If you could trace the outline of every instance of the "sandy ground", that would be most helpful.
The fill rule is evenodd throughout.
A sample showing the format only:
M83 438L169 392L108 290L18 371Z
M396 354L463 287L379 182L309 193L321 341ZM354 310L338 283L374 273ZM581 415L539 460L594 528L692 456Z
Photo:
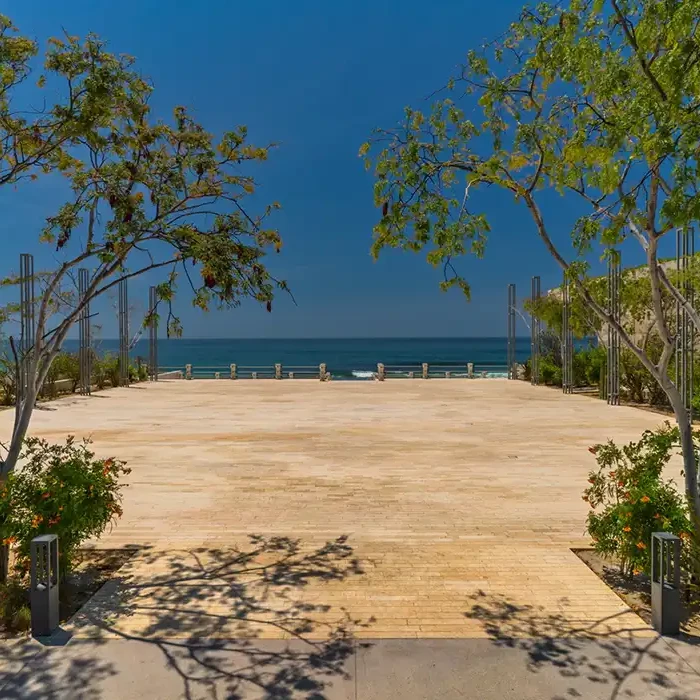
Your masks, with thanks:
M566 633L588 624L594 633L628 629L644 634L649 629L569 549L588 544L584 529L587 507L581 498L588 471L596 465L586 447L607 439L630 441L664 418L632 407L610 407L598 400L505 380L429 380L364 382L173 380L60 400L33 415L32 433L57 441L69 434L91 436L98 454L125 459L133 470L124 496L124 518L95 545L108 548L135 545L150 548L130 561L116 587L102 592L75 625L77 634L170 634L238 637L247 629L258 636L285 637L296 633L277 618L301 607L314 635L327 636L344 624L368 637L488 637L490 619L499 619L499 610L516 611L512 634L532 635L553 628ZM231 614L232 585L247 589L250 599L284 600L252 615ZM9 433L11 413L0 413L0 433Z

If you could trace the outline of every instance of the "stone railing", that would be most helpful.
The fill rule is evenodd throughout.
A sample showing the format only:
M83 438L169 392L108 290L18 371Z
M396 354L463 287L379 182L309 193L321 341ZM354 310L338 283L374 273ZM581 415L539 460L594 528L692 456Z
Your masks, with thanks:
M316 379L322 381L330 381L333 377L326 363L321 363L317 366L284 365L280 362L273 365L240 365L233 363L227 366L198 366L191 364L185 365L184 369L171 367L159 368L159 378L210 379L228 379L232 380L247 379ZM502 378L507 377L507 365L487 365L468 362L460 364L456 363L418 363L402 365L386 365L380 362L376 366L376 370L359 369L353 372L355 379L373 379L379 381L400 378L413 379Z

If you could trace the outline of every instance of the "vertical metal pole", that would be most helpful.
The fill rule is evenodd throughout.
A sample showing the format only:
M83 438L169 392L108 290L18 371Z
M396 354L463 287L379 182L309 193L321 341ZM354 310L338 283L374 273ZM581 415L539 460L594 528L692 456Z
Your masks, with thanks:
M539 316L536 320L536 340L535 338L537 361L537 383L540 384L540 369L541 347L541 337L542 325ZM541 283L540 276L535 276L535 283L536 301L538 305L541 297Z
M533 313L531 313L531 383L537 386L540 382L540 375L539 371L541 323L534 313L534 309L538 304L540 297L540 276L533 276L531 282L531 302L533 306Z
M567 393L567 362L566 358L567 350L566 338L568 333L567 328L567 319L568 301L567 297L568 291L566 277L566 272L564 272L562 287L562 323L561 346L562 370L562 388L564 393Z
M611 404L612 384L613 348L612 349L613 330L612 325L608 322L607 331L606 375L606 395L607 403ZM609 257L608 262L607 298L607 308L608 314L612 317L613 311L612 270L612 261Z
M515 313L516 305L516 289L515 284L508 284L508 313L507 317L508 337L507 353L508 375L508 379L517 379L516 348L516 317Z
M91 392L91 372L92 366L90 328L90 309L89 302L86 302L82 308L79 317L79 393L83 395L89 395ZM88 270L81 267L78 271L78 285L79 301L82 303L85 299L89 282Z
M20 321L21 325L19 371L20 375L17 379L17 399L20 404L28 394L31 381L29 373L35 342L35 300L34 277L34 267L33 254L20 254Z
M620 334L616 329L615 337L615 405L620 406ZM619 325L622 318L620 311L620 276L621 270L619 256L615 262L615 320Z
M694 374L693 370L694 358L695 329L687 311L677 301L676 306L676 340L675 375L676 385L683 398L685 410L692 421L694 389ZM690 271L690 265L695 253L695 234L692 226L685 229L677 229L676 248L676 267L678 287L689 304L694 305L694 291Z
M128 312L128 304L127 283L126 279L121 279L118 284L119 294L119 339L120 343L119 364L120 382L122 386L129 386L129 335Z
M680 392L682 371L681 369L682 359L682 351L681 328L682 324L681 317L682 312L680 303L676 301L676 328L675 351L675 384ZM683 289L681 267L682 229L676 229L676 283L681 292Z
M535 320L534 309L530 313L531 319L531 341L530 364L531 384L534 385L537 383L536 379L537 373L535 351ZM531 304L534 304L534 276L531 280Z
M611 405L619 405L620 379L620 343L619 334L610 322L608 328L607 377L607 402ZM620 286L621 278L621 259L618 251L611 251L608 261L608 312L612 320L619 325L621 321Z
M686 412L689 412L690 407L688 403L688 353L688 318L686 309L684 308L682 314L682 332L683 354L683 369L682 392ZM683 292L687 296L688 288L688 229L683 230L682 244Z
M158 331L157 304L157 294L155 286L151 286L149 290L149 313L150 317L149 322L149 376L151 380L158 381Z
M689 367L688 390L688 412L692 423L693 411L694 387L694 362L695 326L686 311L688 330L688 345ZM695 231L693 227L688 228L688 252L689 256L688 267L689 267L687 297L689 304L694 307L694 290L692 269L690 269L691 264L694 265L695 257Z
M566 272L564 272L562 289L562 388L564 393L569 394L573 392L573 336L570 325L570 285Z

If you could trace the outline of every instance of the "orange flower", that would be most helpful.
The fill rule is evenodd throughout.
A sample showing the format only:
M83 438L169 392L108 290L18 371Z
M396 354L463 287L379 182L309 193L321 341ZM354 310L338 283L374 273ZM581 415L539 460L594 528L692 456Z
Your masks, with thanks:
M629 532L631 531L631 527L629 526L625 526L623 529L624 532Z
M679 537L683 540L685 541L689 541L690 539L690 534L686 532L682 531L684 532L679 533Z
M49 525L51 526L59 523L61 518L58 515L53 518L50 518L48 522Z
M646 503L650 502L651 499L648 496L644 495L640 500L641 502Z
M638 549L643 550L647 548L647 545L641 541L637 543L636 546Z
M592 446L588 448L588 450L589 452L595 455L596 454L598 450L598 446Z
M633 572L634 575L637 575L641 573L641 570L639 569L634 569Z
M104 461L104 467L108 469L112 467L114 463L114 462L113 458L109 458Z
M8 546L13 544L17 541L16 537L12 536L9 537L4 539L2 543L4 544L2 545Z
M586 501L587 502L589 500L587 495L583 495L585 496L582 496L582 500Z
M654 516L654 519L660 519L662 516L658 513L657 512Z
M620 480L617 482L619 487L623 487L624 485L624 481Z
M47 499L51 496L50 492L44 492L42 495L42 499Z
M43 522L43 516L39 515L35 515L32 520L32 527L36 528L37 527Z
M590 477L588 480L589 483L594 484L596 480L594 477Z
M631 512L627 512L629 513L626 513L626 517L632 517L632 513Z
M616 472L614 471L610 471L609 474L610 477L613 478L616 476Z

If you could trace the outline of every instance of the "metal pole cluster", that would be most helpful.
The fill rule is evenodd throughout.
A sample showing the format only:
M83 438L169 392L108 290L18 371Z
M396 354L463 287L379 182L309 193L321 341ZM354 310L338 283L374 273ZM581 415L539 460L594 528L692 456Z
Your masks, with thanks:
M20 254L20 316L21 334L20 341L19 376L17 381L18 403L22 401L29 393L31 379L29 375L29 370L35 342L35 312L34 265L33 254Z
M91 391L92 361L92 357L90 333L90 308L89 301L86 300L81 310L79 317L79 393L83 395L90 395ZM79 302L85 301L89 280L88 269L82 268L78 272L78 282Z
M694 344L695 328L686 310L677 301L676 308L676 342L675 375L676 385L683 397L686 411L692 417L693 385ZM676 259L677 283L679 289L690 304L694 305L694 292L689 271L690 260L695 255L695 241L694 230L691 226L685 229L677 229L676 252Z
M607 403L611 405L619 405L620 399L620 378L619 374L620 362L620 345L619 332L608 323L607 372ZM619 325L621 321L620 292L621 268L620 253L612 250L612 254L608 259L608 312L612 319Z
M123 386L129 386L129 335L127 282L126 279L120 279L118 286L118 307L119 329L119 368L120 384Z
M149 290L149 312L150 316L149 321L149 375L152 381L158 381L158 321L156 312L157 302L157 294L155 286L151 286Z
M534 312L538 305L541 295L540 276L533 276L531 283L531 300L533 308L531 315L531 383L537 386L540 382L540 349L541 321L536 317Z
M515 284L508 284L508 303L507 326L508 333L507 338L507 355L508 379L517 379L516 346L516 288Z
M564 272L562 290L562 386L564 394L569 394L573 393L573 335L570 324L570 284L566 272Z

